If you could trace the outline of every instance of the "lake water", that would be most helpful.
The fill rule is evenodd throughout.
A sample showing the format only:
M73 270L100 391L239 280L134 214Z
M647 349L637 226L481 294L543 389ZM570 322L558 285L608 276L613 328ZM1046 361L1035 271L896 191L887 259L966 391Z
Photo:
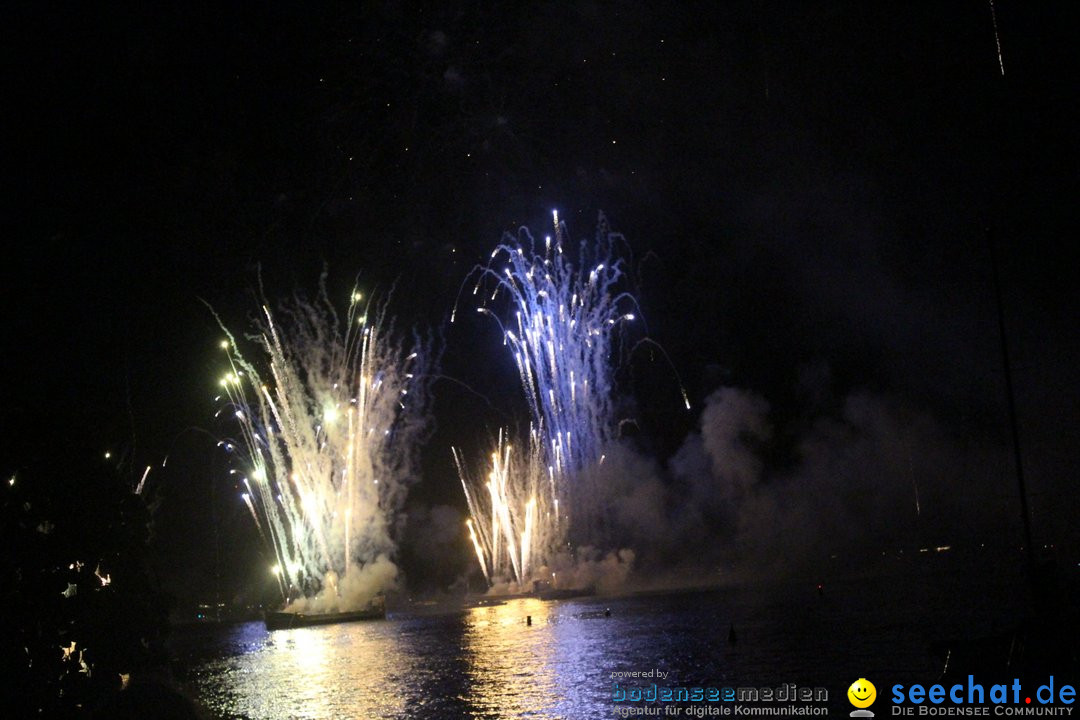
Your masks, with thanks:
M590 598L553 602L525 599L438 615L397 612L386 620L267 632L261 623L179 629L172 643L180 678L215 716L253 718L615 718L614 684L634 686L775 687L787 683L828 689L831 715L847 716L846 688L858 677L877 678L880 693L893 682L933 682L943 665L933 646L946 638L991 631L1013 621L1022 601L1012 582L977 589L952 577L892 577L832 583L820 594L812 583L604 599ZM617 680L613 672L667 672L665 678ZM737 642L728 642L733 623Z

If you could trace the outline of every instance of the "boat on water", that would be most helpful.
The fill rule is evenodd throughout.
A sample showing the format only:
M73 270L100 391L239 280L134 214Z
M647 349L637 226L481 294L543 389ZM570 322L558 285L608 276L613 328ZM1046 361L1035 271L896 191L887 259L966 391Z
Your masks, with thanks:
M279 611L265 613L264 620L267 630L291 629L311 626L344 623L360 621L385 619L386 614L385 602L375 602L366 609L346 612L328 613L306 613Z
M547 583L535 581L531 592L496 594L492 595L470 596L464 604L468 607L479 607L500 605L512 600L523 599L537 599L543 601L553 601L596 596L596 589L592 586L581 588L553 588Z
M590 586L585 588L562 588L556 589L552 588L539 590L531 595L545 601L563 600L584 597L591 597L596 595L595 587Z

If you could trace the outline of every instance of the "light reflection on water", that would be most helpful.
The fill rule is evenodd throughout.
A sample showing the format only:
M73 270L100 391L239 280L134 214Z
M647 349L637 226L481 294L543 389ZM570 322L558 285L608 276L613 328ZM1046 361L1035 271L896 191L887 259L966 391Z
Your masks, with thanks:
M267 632L261 623L250 623L232 627L232 636L225 639L240 652L209 660L197 667L194 677L202 701L217 715L259 718L315 718L352 717L357 710L370 717L393 717L402 715L404 698L397 692L387 692L388 688L399 688L404 678L412 675L409 655L398 651L396 637L388 623L360 623Z
M518 717L532 711L535 718L552 718L551 707L555 698L553 645L550 631L553 605L534 599L512 601L504 605L470 609L465 618L467 629L464 636L464 651L471 693L471 701L476 713L482 716L500 717L501 713L511 717ZM531 618L532 624L523 626L524 618Z
M545 719L586 717L595 712L609 713L607 682L596 683L603 666L598 664L588 627L604 614L599 610L583 611L578 605L546 603L533 599L518 599L499 605L469 609L455 614L424 617L400 616L385 620L267 632L261 623L248 623L220 629L201 650L187 658L190 679L202 703L219 717L282 718L376 717L381 718L485 718L528 717Z
M929 641L959 619L940 603L943 596L930 589L885 583L878 587L837 588L831 595L781 593L765 596L726 591L605 600L589 599L552 603L523 599L436 616L393 614L386 620L267 632L261 623L200 628L175 638L180 674L214 716L254 718L535 718L544 720L613 717L612 672L660 670L671 674L657 684L673 686L776 685L787 682L828 688L839 710L843 690L855 676L927 680L940 670L940 661L929 652ZM986 619L974 615L968 594L963 616L985 628ZM738 643L728 644L730 624L737 624Z

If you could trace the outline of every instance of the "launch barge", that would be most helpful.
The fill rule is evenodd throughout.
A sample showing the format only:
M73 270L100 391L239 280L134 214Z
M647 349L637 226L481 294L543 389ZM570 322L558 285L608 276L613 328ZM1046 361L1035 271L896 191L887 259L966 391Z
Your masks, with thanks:
M265 613L264 620L267 630L271 631L275 630L286 629L369 620L385 619L386 615L385 603L379 602L366 609L356 611L333 613L300 613L280 611Z

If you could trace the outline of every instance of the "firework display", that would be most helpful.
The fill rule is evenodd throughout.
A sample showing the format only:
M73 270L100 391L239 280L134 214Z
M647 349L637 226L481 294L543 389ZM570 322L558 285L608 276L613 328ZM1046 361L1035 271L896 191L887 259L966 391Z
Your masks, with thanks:
M220 443L237 457L234 469L244 500L260 532L274 552L273 570L283 595L298 609L332 611L361 606L394 583L397 571L393 564L395 527L409 483L417 476L417 450L427 432L426 345L397 333L383 306L373 305L354 291L347 313L339 316L323 291L317 303L294 297L275 313L264 303L252 339L261 356L257 361L241 353L237 339L226 330L230 371L221 380L226 408L238 423L240 438Z
M469 507L470 517L467 521L469 536L486 580L491 584L506 577L522 588L537 575L537 571L548 561L560 534L559 505L554 489L554 474L542 461L539 440L533 435L522 450L512 446L501 430L490 458L490 471L484 478L472 476L460 452L453 448L454 458Z
M488 582L495 582L501 568L510 571L519 584L530 579L528 570L550 560L542 555L564 545L571 532L575 538L588 540L590 526L602 512L592 470L604 461L604 449L617 435L614 376L621 352L624 325L634 322L640 313L633 295L624 288L626 259L619 254L625 239L610 230L602 216L594 243L582 242L574 253L568 246L565 225L553 213L554 233L540 243L524 228L517 237L509 236L492 252L488 263L476 269L471 293L481 301L475 310L497 321L514 360L531 414L531 430L520 460L513 459L501 433L490 472L480 484L466 472L459 451L454 454L469 501L471 534ZM504 312L493 309L501 295L506 297ZM533 539L525 548L518 535Z

